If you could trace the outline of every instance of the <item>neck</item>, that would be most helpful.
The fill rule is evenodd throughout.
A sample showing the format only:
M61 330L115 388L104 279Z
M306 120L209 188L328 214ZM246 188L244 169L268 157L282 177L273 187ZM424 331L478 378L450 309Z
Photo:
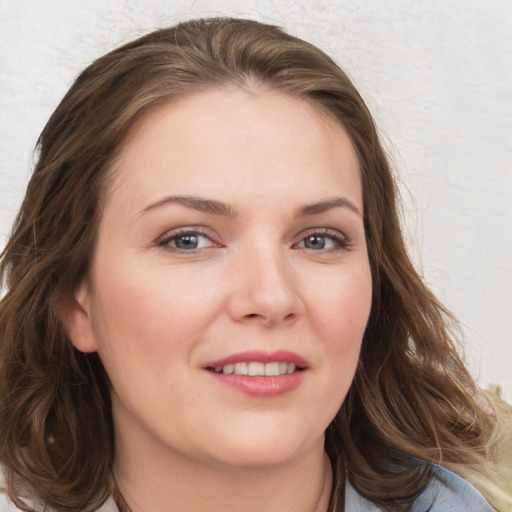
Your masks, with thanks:
M207 510L211 512L262 512L281 512L286 509L301 512L327 512L332 484L332 472L329 460L323 449L323 439L296 460L278 466L266 467L233 467L191 460L178 454L163 454L161 450L156 453L146 450L141 454L140 450L125 449L122 442L118 442L118 453L114 470L120 493L132 512L183 512Z

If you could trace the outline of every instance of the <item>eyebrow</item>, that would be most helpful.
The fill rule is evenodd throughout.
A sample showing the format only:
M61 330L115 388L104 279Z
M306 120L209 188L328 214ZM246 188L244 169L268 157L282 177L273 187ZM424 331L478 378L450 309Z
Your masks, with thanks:
M188 208L194 209L205 213L229 217L235 217L239 214L233 207L225 203L214 200L191 196L168 196L144 208L139 214L140 215L165 205L170 204L179 204Z
M205 213L234 218L238 216L238 212L231 205L215 200L185 195L175 195L165 197L156 202L151 204L139 212L138 216L168 204L178 204ZM293 217L298 218L306 216L319 214L334 208L339 207L347 208L363 218L363 215L357 207L350 201L344 198L337 197L323 201L303 206L295 210Z
M342 207L347 208L358 215L362 217L364 216L360 211L352 202L345 198L340 198L338 197L336 198L329 199L321 202L303 206L297 209L294 214L294 218L299 218L305 216L319 214L334 208L338 207Z

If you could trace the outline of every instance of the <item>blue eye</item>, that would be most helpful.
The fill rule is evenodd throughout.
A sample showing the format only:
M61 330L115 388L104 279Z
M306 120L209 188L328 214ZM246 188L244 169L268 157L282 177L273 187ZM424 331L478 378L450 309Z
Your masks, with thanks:
M307 249L313 251L327 251L346 250L350 247L350 243L343 234L335 230L323 229L324 230L317 231L307 235L297 244L297 247Z
M331 239L324 236L314 235L310 235L302 240L300 244L304 244L303 245L306 249L321 250L326 248L330 248L334 245Z
M209 237L201 233L194 231L179 231L171 234L162 239L158 244L163 247L172 250L176 250L185 252L190 251L190 252L201 249L213 246L214 244Z

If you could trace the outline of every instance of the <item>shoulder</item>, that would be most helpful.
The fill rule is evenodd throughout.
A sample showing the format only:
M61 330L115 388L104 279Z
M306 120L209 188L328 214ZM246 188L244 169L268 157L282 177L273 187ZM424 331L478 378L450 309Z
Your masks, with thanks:
M418 499L413 509L413 512L419 512L425 510L429 510L432 512L440 512L444 511L449 512L492 512L495 510L478 490L471 484L461 477L445 468L435 465L431 465L437 477L433 479L426 490Z
M468 482L459 476L443 467L432 465L436 478L432 479L427 488L414 503L410 512L495 512L494 508L490 505L479 491ZM345 504L345 510L353 512L378 512L382 510L375 505L361 497L351 486L347 484Z

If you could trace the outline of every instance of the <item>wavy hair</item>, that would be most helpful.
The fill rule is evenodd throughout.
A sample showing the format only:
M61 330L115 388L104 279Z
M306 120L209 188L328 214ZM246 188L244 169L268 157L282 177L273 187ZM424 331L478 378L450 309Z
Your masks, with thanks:
M38 141L39 157L10 238L2 254L0 274L6 292L0 304L0 463L5 467L7 494L21 510L32 510L27 497L32 495L56 511L93 511L116 492L112 471L115 450L108 377L97 354L80 353L69 342L62 318L62 305L71 299L75 287L88 272L105 195L114 162L133 125L149 109L187 93L230 85L246 88L257 86L311 101L337 118L347 131L358 155L362 180L366 235L373 282L373 303L353 384L342 406L326 432L326 447L335 475L330 509L342 510L346 478L361 495L386 510L407 510L433 477L429 464L435 462L464 474L470 471L482 473L496 418L459 357L455 348L454 319L429 291L409 259L400 228L396 184L370 112L346 74L321 50L272 26L248 20L214 18L189 21L148 34L99 58L80 74L46 125Z

